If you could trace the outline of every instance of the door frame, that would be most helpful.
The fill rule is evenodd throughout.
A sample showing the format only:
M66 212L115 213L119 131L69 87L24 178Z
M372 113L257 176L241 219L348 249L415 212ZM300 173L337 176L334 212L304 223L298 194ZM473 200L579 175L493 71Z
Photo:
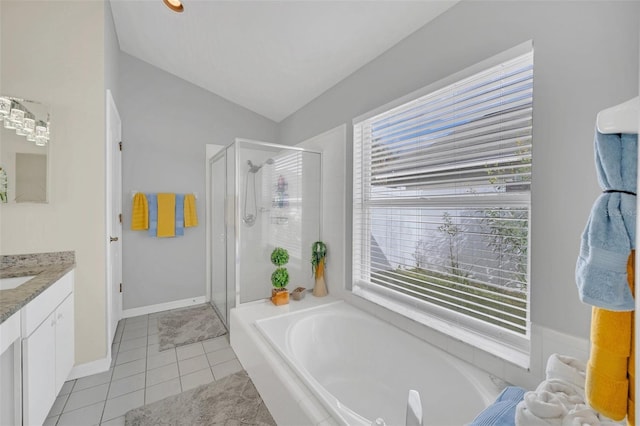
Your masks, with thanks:
M112 325L122 318L122 293L119 292L119 300L113 300L114 289L119 283L113 283L113 266L118 267L122 278L122 223L114 227L112 223L119 223L114 219L114 215L122 214L122 156L120 155L114 158L113 152L121 153L113 144L121 143L122 129L121 119L111 92L108 88L106 94L105 150L106 156L105 184L106 188L105 200L106 204L105 225L106 233L105 237L106 253L106 313L105 317L106 321L105 327L107 350L107 359L112 360L111 346L117 328ZM118 258L120 265L112 265L116 260L112 259L110 237L118 237L117 243L120 251ZM115 189L120 191L120 206L114 206L112 194ZM114 182L114 175L113 171L114 161L119 161L119 178ZM113 135L111 130L114 123L119 134ZM118 188L113 188L117 183Z
M212 244L213 242L211 237L212 223L211 204L212 200L211 191L211 161L226 147L222 145L212 144L206 144L205 166L206 172L205 171L206 179L205 186L206 190L205 203L206 220L205 223L206 245L206 257L205 292L206 301L213 305L211 285L212 276L211 271L212 266L211 262Z

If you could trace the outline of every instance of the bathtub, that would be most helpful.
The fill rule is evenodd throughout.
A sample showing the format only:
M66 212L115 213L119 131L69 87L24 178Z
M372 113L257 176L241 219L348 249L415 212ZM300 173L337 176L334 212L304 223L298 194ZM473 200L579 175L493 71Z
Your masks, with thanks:
M480 411L493 402L501 389L488 374L405 332L343 301L328 304L255 322L260 332L329 412L336 422L347 425L370 425L380 418L388 425L404 425L409 389L415 389L420 393L423 411L424 425L462 425L471 421Z

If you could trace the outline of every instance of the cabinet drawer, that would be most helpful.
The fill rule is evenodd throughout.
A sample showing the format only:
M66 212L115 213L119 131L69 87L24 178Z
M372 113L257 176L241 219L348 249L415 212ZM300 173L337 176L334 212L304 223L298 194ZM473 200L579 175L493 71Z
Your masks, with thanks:
M25 306L22 310L22 326L23 338L29 336L63 301L73 290L73 277L74 271L70 271Z

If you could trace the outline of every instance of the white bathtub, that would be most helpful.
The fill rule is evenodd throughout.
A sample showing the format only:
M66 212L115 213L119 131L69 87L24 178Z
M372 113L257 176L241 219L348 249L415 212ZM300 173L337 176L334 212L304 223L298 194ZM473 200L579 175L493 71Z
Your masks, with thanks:
M496 398L500 390L488 374L448 354L401 330L344 302L337 302L255 322L258 329L338 422L348 425L369 425L380 417L389 425L404 425L407 399L410 388L418 390L421 396L425 425L462 425L469 422Z

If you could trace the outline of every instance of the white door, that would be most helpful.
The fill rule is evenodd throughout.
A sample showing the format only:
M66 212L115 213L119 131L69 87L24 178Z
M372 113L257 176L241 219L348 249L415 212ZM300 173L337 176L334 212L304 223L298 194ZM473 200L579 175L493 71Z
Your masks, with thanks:
M121 165L122 161L121 152L121 120L110 90L107 90L106 121L107 176L106 180L107 190L107 279L107 323L108 348L109 352L116 331L117 324L122 315L122 295L121 291L122 275L122 194Z

